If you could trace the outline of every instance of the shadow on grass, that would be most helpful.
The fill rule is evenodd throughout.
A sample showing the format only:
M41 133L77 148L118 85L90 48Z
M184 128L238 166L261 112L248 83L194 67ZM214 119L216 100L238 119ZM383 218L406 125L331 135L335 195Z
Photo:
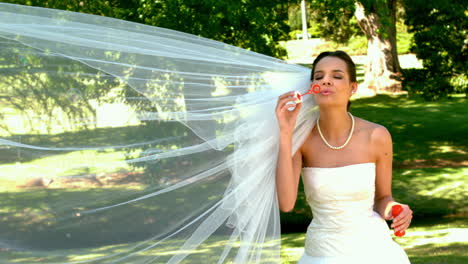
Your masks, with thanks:
M443 167L468 166L466 159L468 152L468 137L464 136L468 130L468 109L465 98L457 98L447 99L435 102L426 102L421 99L409 98L405 95L394 96L390 95L379 95L369 98L354 99L351 111L357 116L362 118L385 126L392 135L394 146L394 168L430 167L437 166Z
M184 144L183 139L192 131L180 123L172 122L153 122L136 126L97 128L87 129L71 132L65 132L58 134L16 134L10 137L4 137L3 139L12 141L27 145L31 145L39 147L65 148L61 150L51 151L28 149L13 147L0 149L0 164L6 164L14 162L28 162L47 157L64 154L79 150L83 147L94 149L98 151L117 151L126 145L133 146L125 148L125 150L150 147L156 145L162 145L167 144L170 138L171 144ZM166 139L165 141L159 139Z
M5 246L21 250L25 248L32 250L68 249L86 247L99 247L116 244L156 239L156 235L168 234L192 221L195 216L199 215L221 199L226 188L228 174L220 174L219 177L212 177L199 183L186 186L165 194L154 195L158 190L150 186L146 188L123 188L37 189L19 190L0 193L0 217L1 221L0 230L1 237L0 248ZM101 207L105 210L94 210Z
M229 240L229 236L212 237L201 244L197 249L181 251L178 250L188 238L178 239L172 239L153 246L149 243L144 243L142 246L135 243L110 245L105 247L89 248L78 248L71 250L57 250L44 252L26 251L1 251L0 258L1 263L17 263L21 264L40 263L59 263L80 262L97 264L112 263L167 263L170 259L176 255L183 257L185 253L191 253L187 258L177 263L188 264L213 263L218 262L223 253L227 253L225 257L227 262L234 260L239 249L239 245L234 243L229 253L223 251L225 246ZM274 258L279 249L278 244L274 246L264 246L262 252L262 259L270 263L274 262Z
M413 248L406 250L412 264L455 264L468 263L468 243L452 243L448 245L429 244L417 246Z

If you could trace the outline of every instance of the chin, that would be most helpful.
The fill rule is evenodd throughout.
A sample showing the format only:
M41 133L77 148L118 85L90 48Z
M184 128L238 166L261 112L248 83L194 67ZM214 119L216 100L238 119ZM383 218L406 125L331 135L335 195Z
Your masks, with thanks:
M321 108L333 108L340 107L344 106L345 108L347 105L347 101L346 103L342 103L330 100L316 100L317 105Z
M316 97L315 100L318 105L320 106L324 105L323 106L327 105L336 104L335 100L330 99L332 98L327 97L323 98L324 97L318 98L320 97Z

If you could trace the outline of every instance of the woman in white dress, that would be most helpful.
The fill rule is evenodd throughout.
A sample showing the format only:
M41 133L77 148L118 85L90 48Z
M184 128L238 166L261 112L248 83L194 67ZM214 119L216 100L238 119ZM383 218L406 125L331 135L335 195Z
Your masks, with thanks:
M299 262L304 264L333 263L410 263L403 249L393 241L385 220L392 220L391 227L397 232L406 230L411 223L412 211L408 205L402 204L403 210L398 216L392 218L391 207L398 204L392 197L391 187L392 175L392 142L391 135L385 127L353 116L349 112L349 98L357 91L356 69L352 59L343 51L321 53L313 63L312 76L312 85L321 85L320 93L314 94L316 102L319 107L320 117L301 147L291 158L292 146L291 140L297 116L302 106L301 101L297 99L294 92L285 93L279 97L276 109L276 114L280 129L280 144L276 178L279 204L281 210L287 212L292 210L296 201L301 170L307 200L312 209L313 219L307 230L305 251ZM291 111L288 102L296 99L295 109Z

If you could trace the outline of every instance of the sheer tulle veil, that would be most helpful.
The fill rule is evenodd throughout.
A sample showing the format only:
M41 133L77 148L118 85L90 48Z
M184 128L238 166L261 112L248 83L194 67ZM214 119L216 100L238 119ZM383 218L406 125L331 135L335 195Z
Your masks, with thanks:
M310 69L211 40L175 31L103 17L63 11L6 4L0 4L0 195L0 263L280 263L280 225L275 183L279 131L275 111L278 95L289 91L307 92L310 81ZM293 154L312 128L318 111L311 96L306 96L296 124L293 142Z

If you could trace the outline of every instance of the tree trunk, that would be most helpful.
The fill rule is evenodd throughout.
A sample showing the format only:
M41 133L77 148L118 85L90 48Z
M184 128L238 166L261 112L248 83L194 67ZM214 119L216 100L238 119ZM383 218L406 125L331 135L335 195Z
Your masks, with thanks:
M303 40L308 40L308 34L307 17L306 19L307 13L306 2L307 1L303 0L301 2L301 10L302 24L302 28Z
M376 93L385 92L401 92L401 71L398 58L396 43L396 0L388 0L386 6L373 5L366 10L362 3L358 1L355 2L356 7L355 16L360 27L366 35L368 41L367 58L368 59L366 67L364 86L372 90Z

